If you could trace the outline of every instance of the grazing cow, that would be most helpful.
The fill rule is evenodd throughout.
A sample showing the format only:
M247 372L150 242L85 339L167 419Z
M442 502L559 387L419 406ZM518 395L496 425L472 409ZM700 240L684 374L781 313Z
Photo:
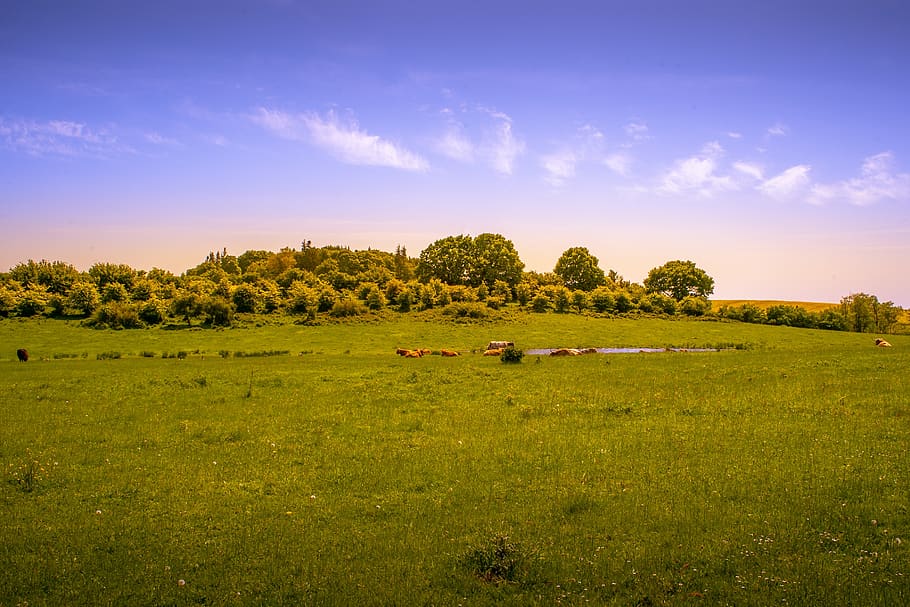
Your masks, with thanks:
M17 357L20 362L27 362L29 358L29 355L26 349L18 349L16 353Z
M500 356L503 354L504 348L491 348L484 351L483 356Z
M505 349L505 348L514 346L514 342L508 341L492 341L486 346L485 350Z
M396 350L396 354L400 356L405 356L409 351L409 350L401 348L397 348Z
M419 349L417 350L420 354L422 356L433 354L431 349L427 349L423 348L425 349Z
M875 345L879 347L892 347L890 343L885 340L881 338L876 338L875 341Z
M444 349L441 349L440 352L441 356L446 357L456 357L460 354L456 351Z
M413 351L409 351L408 350L406 354L404 354L405 358L419 358L422 356L420 351L418 350L411 350Z
M551 353L550 351L550 356L577 356L581 354L580 350L575 349L565 348L554 349Z

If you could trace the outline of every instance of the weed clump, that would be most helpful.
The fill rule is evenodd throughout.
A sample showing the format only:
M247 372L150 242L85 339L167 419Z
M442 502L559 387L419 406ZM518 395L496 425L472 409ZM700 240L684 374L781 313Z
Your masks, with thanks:
M123 356L121 353L117 351L109 351L107 352L103 352L96 355L96 360L119 359Z
M462 566L471 574L487 582L496 583L510 583L519 582L526 571L532 556L521 544L511 541L509 537L498 533L490 540L469 550L462 558Z

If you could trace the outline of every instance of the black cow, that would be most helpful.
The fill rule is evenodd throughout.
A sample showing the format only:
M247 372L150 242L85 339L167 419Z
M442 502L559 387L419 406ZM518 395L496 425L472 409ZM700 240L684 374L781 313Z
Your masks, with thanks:
M29 355L26 349L18 349L16 353L17 353L18 360L21 362L27 362L29 358Z

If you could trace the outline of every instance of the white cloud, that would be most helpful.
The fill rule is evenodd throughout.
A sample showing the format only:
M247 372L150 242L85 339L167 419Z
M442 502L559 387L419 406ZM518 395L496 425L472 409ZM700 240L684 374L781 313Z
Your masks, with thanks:
M622 176L627 176L631 170L632 160L628 155L620 153L615 153L604 158L603 163L611 170L615 173Z
M776 123L767 129L767 134L771 136L783 136L787 135L789 130L787 126L781 123Z
M251 116L252 121L281 138L311 143L326 150L343 162L358 165L383 166L412 171L426 171L429 167L427 161L420 156L391 142L361 130L356 121L341 122L334 111L330 111L325 118L315 113L310 112L295 115L266 108L258 108L257 112Z
M731 177L717 174L718 160L723 153L723 149L717 141L706 143L700 154L688 158L677 160L672 169L665 174L658 190L665 193L677 194L689 191L694 191L700 195L709 197L718 192L737 189L737 185Z
M488 136L485 146L485 152L495 170L506 175L511 175L517 158L525 152L525 143L515 136L512 131L511 119L503 113L490 114L501 121Z
M28 120L7 120L0 117L0 137L7 148L34 156L71 156L108 157L133 152L132 148L119 142L118 138L106 129L94 129L84 123L64 120L54 120L43 122Z
M650 139L649 130L648 126L643 122L630 122L623 128L629 138L636 142L641 142Z
M763 168L758 164L741 161L733 162L733 168L742 173L757 180L763 180Z
M831 201L840 200L859 206L865 206L886 200L910 200L910 173L894 173L893 168L894 160L891 152L883 152L866 158L863 163L859 177L830 184L818 184L813 187L810 202L820 204Z
M145 138L147 141L156 145L179 145L179 143L176 139L165 137L160 134L156 132L150 132L145 134Z
M810 182L809 173L812 168L808 165L796 165L775 176L766 180L758 186L758 190L771 197L780 200L790 199L804 191L808 186Z
M440 153L450 158L463 162L471 162L474 160L475 148L474 144L466 137L460 129L452 128L444 135L436 141L435 146Z
M574 177L578 158L574 152L567 150L559 152L541 157L541 165L546 170L545 180L552 185L557 187L562 185L566 180Z
M740 139L742 138L742 134L738 132L732 132L732 131L727 133L727 137L734 139Z

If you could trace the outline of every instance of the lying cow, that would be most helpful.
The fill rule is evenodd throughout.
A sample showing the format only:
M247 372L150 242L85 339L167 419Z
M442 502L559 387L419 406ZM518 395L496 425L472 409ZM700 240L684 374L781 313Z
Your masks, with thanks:
M892 347L890 343L885 340L881 338L876 338L875 341L875 345L879 347Z
M560 348L554 350L550 352L550 356L577 356L581 355L581 351L576 349L564 348Z
M456 357L460 354L456 351L444 349L440 349L440 355L444 357Z
M17 357L20 362L27 362L29 358L29 355L26 349L18 349L16 353Z
M489 348L483 352L483 356L500 356L503 354L504 348Z
M504 349L508 347L513 347L515 342L507 341L490 341L485 350Z

